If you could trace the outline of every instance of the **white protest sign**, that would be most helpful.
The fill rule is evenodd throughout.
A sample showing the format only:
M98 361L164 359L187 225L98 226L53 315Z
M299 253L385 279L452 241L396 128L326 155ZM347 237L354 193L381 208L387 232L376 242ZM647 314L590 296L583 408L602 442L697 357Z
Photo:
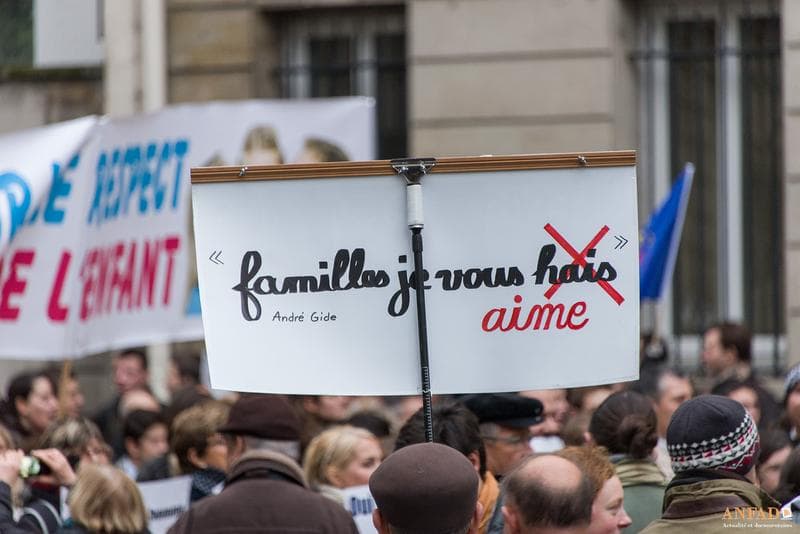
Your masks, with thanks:
M638 233L634 157L633 152L586 154L587 166L579 166L577 155L442 159L422 181L424 204L424 257L431 384L433 393L463 393L580 386L636 379L638 372L638 251L635 245ZM193 170L193 200L201 299L212 386L223 389L285 393L367 394L412 394L419 391L420 380L412 253L406 217L406 186L386 162L319 165L312 169L293 166L255 168L242 180L230 169Z
M374 104L370 98L333 99L229 102L174 106L149 115L116 120L92 117L0 136L0 358L41 359L66 358L143 344L203 338L196 278L191 221L189 169L193 166L298 161L324 157L373 158Z
M69 488L64 486L60 486L59 493L60 511L62 520L65 521L69 519L71 515L68 504Z
M368 485L363 485L343 489L342 491L344 506L350 512L360 534L377 534L372 519L372 513L376 506L373 498L370 493Z
M164 534L190 506L190 497L192 480L190 476L182 476L167 479L136 483L142 495L144 505L149 514L149 520L148 527L151 534Z

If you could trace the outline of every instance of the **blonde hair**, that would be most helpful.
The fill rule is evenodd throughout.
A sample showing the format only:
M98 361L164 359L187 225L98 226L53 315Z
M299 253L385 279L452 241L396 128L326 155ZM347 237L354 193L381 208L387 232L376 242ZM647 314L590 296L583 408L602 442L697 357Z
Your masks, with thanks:
M146 530L148 517L141 495L135 483L118 468L102 465L83 465L80 470L77 481L69 496L68 503L72 518L91 532L122 534L136 534Z
M56 421L49 426L41 437L38 443L38 448L56 448L60 450L66 455L82 455L93 438L99 443L105 445L103 436L97 425L87 418L80 417L78 418L67 418Z
M249 152L260 149L265 150L271 150L275 152L278 163L283 163L283 158L277 140L277 134L274 128L263 125L252 128L248 133L246 137L243 150L245 155ZM247 163L245 160L243 163Z
M317 138L308 138L304 144L304 149L314 152L320 162L327 162L348 161L349 159L348 155L338 146L330 142Z
M343 469L355 458L357 445L364 439L373 440L380 445L375 435L364 429L346 425L332 427L316 436L310 443L305 451L303 465L307 481L313 489L325 484L331 485L328 475L329 468Z

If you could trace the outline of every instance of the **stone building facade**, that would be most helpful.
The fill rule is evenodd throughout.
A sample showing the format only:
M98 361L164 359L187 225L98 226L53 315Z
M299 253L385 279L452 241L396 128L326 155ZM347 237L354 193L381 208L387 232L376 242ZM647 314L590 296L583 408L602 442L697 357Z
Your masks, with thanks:
M695 366L700 349L699 332L710 322L726 318L748 322L756 334L756 361L761 369L777 371L800 359L800 235L800 68L800 2L785 0L202 0L121 0L106 2L107 52L102 100L108 113L123 114L144 111L162 104L224 99L295 98L365 94L377 98L380 157L597 151L634 148L638 151L639 208L642 225L687 160L698 167L673 287L662 305L644 308L643 323L669 337L686 366ZM97 112L97 80L82 80L83 86L64 81L46 85L0 83L0 128L4 131L65 118L78 111ZM152 25L162 32L161 60L147 63L143 50L152 42ZM163 86L163 94L152 97L151 82Z

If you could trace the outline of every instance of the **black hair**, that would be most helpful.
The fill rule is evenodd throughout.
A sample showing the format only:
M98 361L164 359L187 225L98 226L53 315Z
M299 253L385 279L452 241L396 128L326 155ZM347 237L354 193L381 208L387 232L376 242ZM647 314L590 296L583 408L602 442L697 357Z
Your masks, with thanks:
M29 371L15 375L11 380L7 388L7 395L8 409L13 416L18 418L19 416L16 405L16 400L20 398L27 400L33 390L35 381L41 378L46 380L50 385L54 394L56 391L56 385L50 376L45 371Z
M594 413L589 424L589 431L597 444L605 448L612 454L625 454L636 459L644 459L649 457L658 441L657 428L657 419L650 399L635 391L622 391L610 395L597 409Z
M171 356L171 360L175 367L181 379L190 381L191 383L196 384L200 382L200 372L201 360L199 354L187 353L179 353Z
M143 370L148 370L148 358L145 349L139 347L135 347L122 350L117 357L120 358L128 358L132 357L137 359L140 363Z
M201 388L195 385L189 385L181 388L172 395L171 402L164 410L164 419L170 427L173 421L178 414L185 410L212 398L208 392Z
M642 368L639 380L632 383L628 389L637 392L650 398L653 400L658 401L661 395L661 381L666 376L671 375L681 379L687 379L686 375L679 370L665 365L649 365Z
M777 488L772 496L782 504L786 504L800 494L800 447L795 447L788 457L781 470L778 488Z
M725 349L735 349L738 361L745 362L750 362L752 358L751 351L751 334L747 327L741 324L727 321L711 325L706 331L707 332L715 329L719 331L721 346Z
M434 406L432 415L433 423L433 441L452 447L466 456L477 451L480 459L479 474L482 480L486 471L486 453L480 434L478 419L472 412L459 402ZM406 422L401 428L395 442L395 451L409 445L425 442L424 419L423 410L419 409Z
M745 388L749 389L755 393L757 403L760 405L760 400L758 396L758 391L753 383L732 379L725 380L714 386L709 393L716 395L727 396L731 393L739 389Z
M166 427L165 419L159 414L155 412L143 410L133 410L125 417L123 425L123 436L125 439L130 438L138 443L144 434L153 426L160 423Z
M391 435L391 423L387 417L374 410L362 410L351 415L344 423L356 427L366 429L379 439L387 437Z

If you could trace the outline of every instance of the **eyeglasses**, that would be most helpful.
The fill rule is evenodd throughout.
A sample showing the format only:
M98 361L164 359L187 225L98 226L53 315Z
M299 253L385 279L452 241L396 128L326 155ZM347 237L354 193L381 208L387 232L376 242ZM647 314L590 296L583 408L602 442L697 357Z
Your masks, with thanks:
M525 444L527 445L531 439L532 436L529 433L524 435L519 435L504 437L498 436L494 436L482 435L481 437L483 440L503 443L512 446L519 446Z

